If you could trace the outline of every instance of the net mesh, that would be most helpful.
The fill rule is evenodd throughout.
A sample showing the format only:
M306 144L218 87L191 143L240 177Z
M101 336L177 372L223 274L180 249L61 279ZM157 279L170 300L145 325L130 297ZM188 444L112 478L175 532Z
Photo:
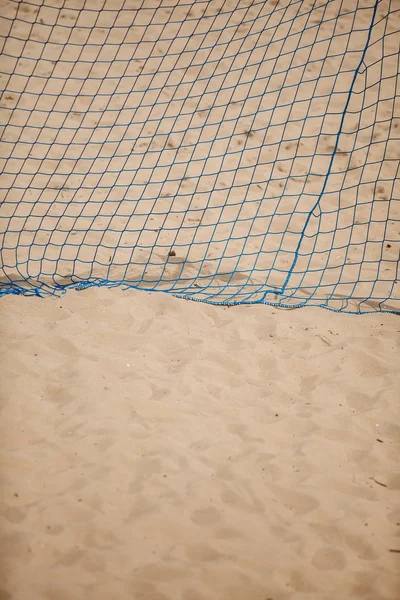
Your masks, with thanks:
M0 294L58 294L67 288L95 285L122 286L158 291L214 303L272 303L284 307L315 305L346 312L400 311L399 255L400 223L399 147L400 127L399 76L399 39L400 5L397 0L199 0L39 0L19 2L10 0L2 4L1 18L2 49L1 76Z

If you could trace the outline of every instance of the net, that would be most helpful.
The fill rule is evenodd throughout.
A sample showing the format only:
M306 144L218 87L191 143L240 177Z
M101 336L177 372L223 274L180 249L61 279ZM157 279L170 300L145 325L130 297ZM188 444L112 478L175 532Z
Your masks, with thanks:
M399 255L400 223L399 144L400 130L399 73L400 6L397 0L188 0L10 0L2 5L1 20L2 45L1 76L0 294L59 294L69 287L120 286L166 292L196 300L225 304L272 303L286 308L311 305L349 312L400 311Z

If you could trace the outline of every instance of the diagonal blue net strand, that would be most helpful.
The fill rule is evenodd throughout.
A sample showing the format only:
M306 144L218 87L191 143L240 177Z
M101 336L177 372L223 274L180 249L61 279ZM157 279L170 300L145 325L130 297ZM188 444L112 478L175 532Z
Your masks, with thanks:
M50 0L8 1L0 17L0 296L10 294L49 296L94 286L134 288L222 305L268 304L288 309L312 305L344 313L400 312L400 78L400 6L396 0Z

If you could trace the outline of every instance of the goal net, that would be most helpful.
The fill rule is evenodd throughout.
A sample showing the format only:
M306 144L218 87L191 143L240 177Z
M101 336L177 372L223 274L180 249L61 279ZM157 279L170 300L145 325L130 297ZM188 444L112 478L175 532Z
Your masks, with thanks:
M400 184L398 180L400 151L399 48L400 5L397 0L3 0L0 18L1 47L0 72L0 294L58 294L70 287L125 286L221 304L270 303L285 307L316 305L344 312L400 311L399 255L400 243Z

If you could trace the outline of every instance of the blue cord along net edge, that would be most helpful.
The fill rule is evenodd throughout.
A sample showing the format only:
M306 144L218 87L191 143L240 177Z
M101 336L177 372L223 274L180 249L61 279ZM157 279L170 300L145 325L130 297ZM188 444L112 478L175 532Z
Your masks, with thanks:
M6 80L1 107L5 117L0 156L4 163L0 218L2 242L0 294L57 295L72 287L121 286L171 293L176 296L218 304L269 304L282 307L318 306L341 312L400 312L398 279L399 219L398 159L393 149L399 123L397 38L399 11L392 2L293 2L213 3L208 2L171 4L148 2L101 5L75 2L66 9L31 3L11 3L16 10L2 19L9 26L3 50ZM112 53L111 35L117 35L121 55ZM43 32L56 30L63 42ZM144 33L151 47L142 47Z
M362 303L366 301L361 299L359 305L354 306L355 310L348 306L348 299L342 299L342 306L336 308L324 302L313 302L308 300L304 300L294 304L286 304L284 299L279 301L274 301L263 299L256 301L252 300L236 302L219 302L206 299L198 299L193 294L171 293L158 290L153 290L146 293L157 293L168 294L181 299L213 305L227 307L252 306L262 304L284 310L290 310L307 307L311 308L321 308L332 312L363 315L371 314L376 312L394 314L400 314L400 311L394 307L385 307L385 300L368 305L368 302L363 308ZM81 291L93 287L104 287L109 289L119 287L125 290L143 290L136 286L132 286L122 282L98 281L87 281L48 289L45 286L33 287L22 287L17 285L7 286L0 288L0 296L13 295L21 295L29 297L33 297L45 298L50 296L60 298L69 290Z

